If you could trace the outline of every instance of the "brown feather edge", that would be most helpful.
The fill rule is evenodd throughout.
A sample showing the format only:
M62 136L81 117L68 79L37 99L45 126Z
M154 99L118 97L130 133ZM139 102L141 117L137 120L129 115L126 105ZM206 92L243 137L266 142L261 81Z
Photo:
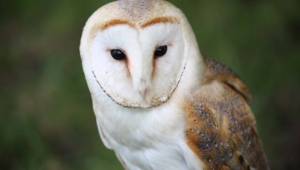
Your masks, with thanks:
M204 84L210 83L212 79L213 80L218 80L231 88L241 95L249 103L247 104L251 104L252 100L252 97L250 92L247 86L241 78L231 69L225 65L215 60L208 57L204 56L204 60L208 68L206 74L205 79L201 82Z

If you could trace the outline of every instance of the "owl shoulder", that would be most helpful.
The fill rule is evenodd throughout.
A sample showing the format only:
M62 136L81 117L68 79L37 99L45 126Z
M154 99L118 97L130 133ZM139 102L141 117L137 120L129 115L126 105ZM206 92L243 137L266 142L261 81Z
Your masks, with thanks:
M207 65L207 70L206 68L205 76L202 80L202 85L210 84L211 82L216 81L223 84L224 85L231 88L233 91L239 94L245 99L248 104L250 104L252 100L252 97L249 90L247 86L243 81L235 72L225 65L219 62L208 57L204 57L205 64Z

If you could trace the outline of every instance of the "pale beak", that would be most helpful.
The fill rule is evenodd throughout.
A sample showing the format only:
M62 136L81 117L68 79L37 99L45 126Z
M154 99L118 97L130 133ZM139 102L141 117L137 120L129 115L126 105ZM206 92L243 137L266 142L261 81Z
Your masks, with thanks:
M147 89L147 85L146 80L142 79L141 78L139 85L139 93L141 96L144 101L146 95Z
M142 91L139 91L139 93L143 99L144 100L145 100L146 90L146 89Z

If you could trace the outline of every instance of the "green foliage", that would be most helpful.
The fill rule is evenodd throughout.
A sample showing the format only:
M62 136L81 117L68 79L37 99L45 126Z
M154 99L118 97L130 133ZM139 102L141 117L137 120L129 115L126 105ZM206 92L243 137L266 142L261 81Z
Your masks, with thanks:
M79 43L82 29L88 17L99 7L109 2L108 0L97 1L61 0L44 1L28 0L0 1L0 95L0 122L1 126L0 135L0 169L55 169L59 170L70 169L121 169L121 165L117 160L113 152L105 148L101 142L97 130L89 92L83 74L79 52ZM239 74L249 86L254 98L252 108L257 120L257 125L272 169L300 169L300 150L299 116L300 86L300 15L298 11L300 1L296 0L278 1L240 1L236 0L222 1L205 1L191 0L185 1L173 0L172 2L185 13L195 32L202 53L218 60L229 66Z

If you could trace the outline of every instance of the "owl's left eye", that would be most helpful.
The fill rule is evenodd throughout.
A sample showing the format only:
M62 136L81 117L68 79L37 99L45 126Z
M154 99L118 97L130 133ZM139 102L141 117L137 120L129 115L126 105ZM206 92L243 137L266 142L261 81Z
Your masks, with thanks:
M156 49L154 53L155 58L156 57L160 57L165 55L167 51L167 46L165 45L163 46L161 46Z
M126 56L121 50L117 49L112 49L110 52L112 57L116 60L122 60L126 58Z

